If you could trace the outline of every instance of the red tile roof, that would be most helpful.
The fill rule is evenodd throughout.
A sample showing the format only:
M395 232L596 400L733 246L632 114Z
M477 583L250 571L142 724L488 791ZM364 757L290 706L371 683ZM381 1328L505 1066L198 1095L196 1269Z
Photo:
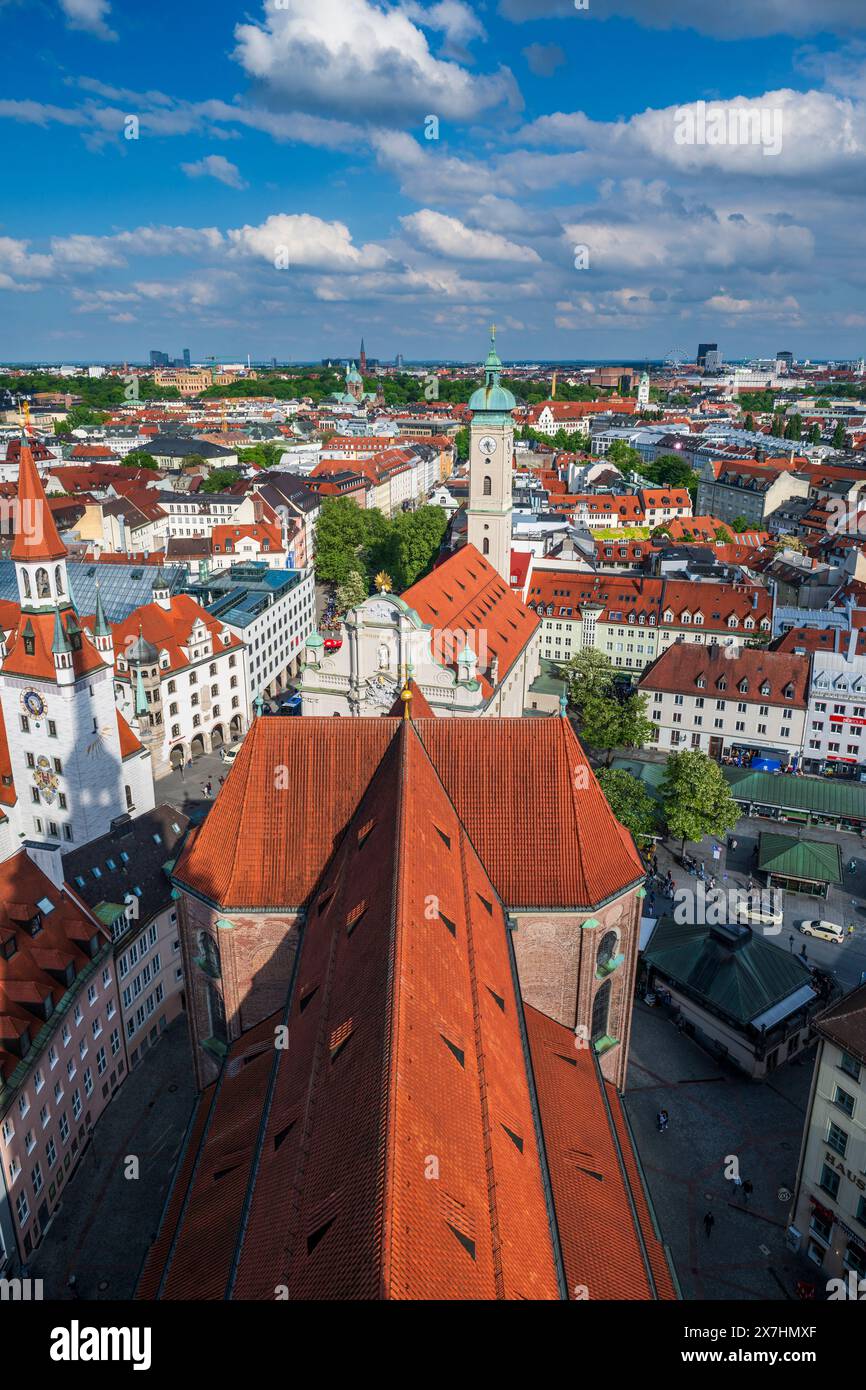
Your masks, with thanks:
M413 723L502 899L511 906L596 906L642 878L642 865L628 833L615 821L567 719L413 719ZM322 864L341 835L395 734L394 720L278 719L257 718L198 837L186 848L175 872L180 882L223 908L298 907L308 899ZM290 796L274 787L274 766L285 767ZM259 846L266 841L279 849L262 855ZM500 809L495 822L488 815L491 803ZM535 853L543 836L544 854Z
M662 1244L655 1232L630 1141L609 1097L619 1105L615 1089L606 1087L590 1047L577 1048L574 1032L530 1006L523 1005L565 1271L570 1298L597 1300L673 1299L677 1297ZM636 1191L641 1196L643 1211L636 1207Z
M68 889L59 890L23 849L0 864L0 936L6 941L13 935L16 948L11 956L0 952L0 1072L8 1076L21 1059L9 1045L27 1029L34 1040L43 1020L33 1007L50 996L56 1008L68 987L54 972L63 972L70 963L76 976L92 961L87 944L95 937L110 938ZM32 934L32 922L38 916L40 929ZM51 910L38 906L44 900L51 904Z
M214 656L242 648L243 642L232 633L227 644L218 639L224 625L211 616L197 601L187 594L173 594L168 610L155 603L148 604L134 610L122 622L112 625L115 655L122 658L130 640L137 638L141 629L143 637L160 651L167 650L170 659L167 671L174 672L189 665L190 659L184 649L189 646L190 634L195 623L200 620L212 640ZM129 680L129 669L115 671L120 680Z
M707 647L696 643L677 643L666 650L651 664L639 681L639 689L694 695L716 696L720 690L726 690L726 699L804 710L808 699L809 657L778 651L764 651L758 648L739 647L735 656L730 655L734 648ZM793 691L793 699L786 699L784 693L790 687ZM743 682L747 682L747 690L740 689Z
M565 1274L597 1263L608 1268L593 1297L653 1297L653 1289L628 1195L630 1178L597 1072L584 1068L592 1083L575 1092L572 1077L545 1077L538 1108L554 1117L554 1214L546 1199L533 1090L536 1053L529 1068L515 966L504 911L461 816L422 740L434 721L342 720L334 737L350 750L358 724L390 733L382 759L358 798L335 853L314 857L318 870L288 1006L234 1044L218 1081L203 1096L160 1233L146 1264L138 1297L267 1299L284 1286L290 1299L553 1299L567 1295ZM603 1231L592 1187L575 1200L574 1147L588 1147L604 1166ZM240 767L252 740L265 747L285 721L258 719L235 768ZM308 749L317 749L331 721L310 719ZM457 731L482 724L503 729L510 721L439 720ZM200 843L233 779L234 768L198 838ZM291 1047L274 1047L275 1027L288 1026ZM559 1241L569 1250L565 1271L558 1260ZM574 1035L554 1023L557 1039Z
M23 443L20 450L17 494L18 502L17 520L23 518L23 524L16 529L10 554L13 560L28 561L53 561L65 558L68 551L58 535L52 512L47 504L44 488L36 467L29 444Z
M458 656L465 642L475 654L479 663L476 674L486 700L495 692L491 677L492 660L498 658L498 683L502 682L538 626L538 620L519 599L496 571L474 546L467 543L429 574L402 594L402 600L432 627L434 648L442 654L438 660L456 670Z

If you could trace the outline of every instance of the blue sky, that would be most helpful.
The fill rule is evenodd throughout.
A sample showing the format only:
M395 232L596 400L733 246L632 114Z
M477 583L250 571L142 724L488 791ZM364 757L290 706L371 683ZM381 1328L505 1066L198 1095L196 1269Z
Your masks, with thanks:
M731 358L789 348L800 355L851 357L866 353L866 272L861 247L866 163L866 2L859 0L629 0L497 0L471 6L460 0L270 0L243 8L226 0L170 6L165 0L0 0L0 31L5 79L0 114L8 180L0 221L0 359L142 359L153 346L177 355L301 359L352 352L364 333L369 354L386 358L478 357L493 318L506 358L654 358L711 339ZM718 124L715 138L695 116L699 101Z

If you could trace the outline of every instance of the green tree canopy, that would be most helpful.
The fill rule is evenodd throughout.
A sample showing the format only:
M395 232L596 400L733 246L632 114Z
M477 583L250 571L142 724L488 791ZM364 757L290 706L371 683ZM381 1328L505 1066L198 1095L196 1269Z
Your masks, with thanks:
M239 481L239 473L234 469L222 467L217 467L212 470L202 484L202 491L208 493L218 493L226 490ZM192 460L184 460L185 463Z
M124 466L150 469L151 470L158 470L158 465L156 459L150 454L145 451L139 450L132 450L123 457L121 461Z
M643 471L644 467L642 457L639 452L628 445L622 440L616 439L610 446L605 457L607 461L612 463L623 473L636 470Z
M608 656L593 648L586 648L578 651L562 669L568 683L569 704L580 715L585 701L596 696L608 697L612 690L615 671Z
M671 836L682 839L683 849L686 842L698 842L707 835L722 836L736 825L740 812L718 764L706 754L698 750L687 750L670 755L660 790L663 815Z
M745 516L739 514L731 523L731 529L738 534L754 529L754 524Z
M362 603L369 596L369 587L365 576L357 570L352 570L348 575L344 582L338 586L336 599L338 611L342 614Z
M833 449L840 450L845 449L847 442L847 437L844 423L840 418L836 423L831 441Z
M657 832L659 819L657 803L640 780L624 769L603 768L599 771L598 781L615 816L632 834L637 840L649 838Z
M659 486L684 487L691 491L696 490L699 480L698 474L683 457L673 454L660 455L651 463L640 465L639 470L642 476Z
M592 748L607 752L609 762L615 749L619 747L630 748L643 746L650 738L653 725L647 716L648 696L635 693L622 700L612 695L595 695L583 700L580 716L581 735Z

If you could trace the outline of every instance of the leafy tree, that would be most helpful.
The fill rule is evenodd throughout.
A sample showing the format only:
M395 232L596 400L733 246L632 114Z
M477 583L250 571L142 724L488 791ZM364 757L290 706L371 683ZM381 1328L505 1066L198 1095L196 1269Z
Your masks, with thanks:
M755 432L756 426L754 417L752 413L748 412L745 417L743 428L749 432Z
M845 426L843 420L839 419L835 426L831 441L833 449L840 450L845 449L847 441Z
M253 463L265 468L270 468L278 465L286 447L283 443L259 442L250 447L237 450L237 456L240 463Z
M338 497L325 499L322 504L316 530L316 551L315 568L318 581L340 585L345 582L351 572L361 573L365 570L361 557L370 535L370 513L361 510L353 500Z
M180 465L184 468L189 467L204 468L208 468L208 462L201 454L191 453L182 457ZM233 480L236 480L237 475L233 475Z
M799 441L802 437L802 416L796 413L788 420L785 432L785 438L792 441Z
M629 446L623 441L618 439L613 441L605 457L608 462L612 463L623 473L643 468L643 459L639 452Z
M139 450L132 450L123 457L121 461L124 466L149 469L152 470L158 470L158 465L156 459L150 454L145 451Z
M568 683L569 702L574 710L580 713L586 700L596 697L607 697L611 695L615 672L609 657L605 654L593 648L586 648L578 651L562 669Z
M636 839L646 839L654 835L658 827L658 808L655 800L640 780L624 769L603 768L599 771L598 781L615 816L632 834Z
M821 426L816 422L811 425L808 437L808 442L813 445L821 443Z
M723 526L715 527L714 534L714 539L723 544L731 544L733 539L729 531Z
M238 472L232 468L214 468L202 484L201 492L212 493L218 493L226 490L238 482L239 476Z
M357 570L349 571L346 581L337 588L337 606L340 613L345 613L350 609L356 607L368 597L369 587L365 576Z
M468 460L470 455L470 432L468 427L462 427L456 433L454 437L454 442L456 455L459 460L464 462Z
M640 465L639 470L643 477L659 486L678 487L685 487L691 492L697 488L699 477L686 460L676 454L666 454L659 457L651 463Z
M732 521L731 526L732 530L739 534L754 529L753 524L746 516L739 515Z
M612 696L594 695L583 700L580 715L581 734L591 747L608 753L607 763L611 761L614 749L621 747L640 747L649 740L653 725L646 715L648 696L635 693L622 700Z
M683 851L687 842L698 842L707 835L722 836L737 824L740 812L718 764L706 754L698 750L687 750L670 755L660 789L662 811L671 837L681 838Z

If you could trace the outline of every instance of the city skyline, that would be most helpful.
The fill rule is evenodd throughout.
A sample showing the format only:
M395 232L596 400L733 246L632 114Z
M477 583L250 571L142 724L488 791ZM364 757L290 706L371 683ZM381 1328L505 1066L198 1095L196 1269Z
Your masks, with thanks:
M816 9L802 3L717 6L668 0L648 14L634 0L594 0L583 10L569 0L384 5L368 0L274 0L247 13L222 2L202 17L156 4L145 14L97 0L47 0L36 8L0 5L8 78L0 116L15 153L15 189L0 227L1 357L8 361L143 360L155 344L189 344L193 356L315 361L364 334L381 360L473 360L491 317L499 323L503 353L512 360L653 360L717 340L728 360L773 354L781 343L801 359L857 359L864 341L863 272L857 248L866 103L862 5L843 0Z

